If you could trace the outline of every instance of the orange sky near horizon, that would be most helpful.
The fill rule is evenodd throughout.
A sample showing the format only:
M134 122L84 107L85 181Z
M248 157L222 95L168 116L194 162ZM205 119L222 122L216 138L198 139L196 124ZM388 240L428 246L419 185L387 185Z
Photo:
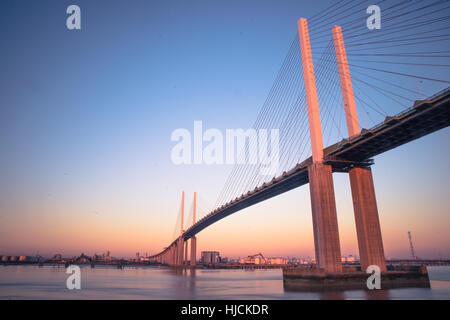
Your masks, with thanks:
M34 254L38 252L47 256L58 253L68 256L84 253L89 255L110 251L115 257L133 257L136 252L154 254L170 243L175 221L180 195L174 194L176 206L172 203L172 210L166 206L168 199L161 197L128 206L119 198L114 197L95 200L102 205L93 210L86 210L86 203L70 206L65 204L66 198L53 200L50 196L43 201L29 204L22 203L17 209L22 213L3 217L0 238L0 254ZM260 252L267 256L279 256L314 257L314 248L311 212L308 186L304 186L236 213L216 223L198 234L198 257L203 250L215 250L228 257L242 257ZM378 156L373 170L386 258L406 258L410 256L407 230L412 232L415 248L418 256L428 258L450 257L450 234L448 230L450 219L447 208L450 204L446 189L429 186L422 192L417 192L417 187L404 180L410 168L406 167L401 171L391 172L386 168L391 156ZM334 179L342 255L358 254L358 251L348 175L344 174L334 174ZM425 183L435 182L437 186L447 184L448 173L431 175L424 172L417 174L417 179L429 179ZM409 156L409 147L403 147L398 150L391 151L398 161L405 161ZM191 206L192 192L186 189L186 211ZM432 144L437 137L428 137L421 143ZM448 129L439 135L448 135ZM392 180L386 179L384 175L391 176ZM435 156L429 155L430 161Z

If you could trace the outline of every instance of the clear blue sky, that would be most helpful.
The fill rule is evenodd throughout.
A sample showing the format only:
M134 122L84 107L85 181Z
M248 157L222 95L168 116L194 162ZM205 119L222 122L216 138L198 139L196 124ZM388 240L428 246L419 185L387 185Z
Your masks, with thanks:
M230 171L231 166L174 166L170 158L172 131L178 128L192 129L193 120L202 120L207 128L248 128L252 126L274 80L296 31L298 17L309 17L328 7L334 1L61 1L22 1L2 0L0 8L0 254L64 253L69 254L103 252L109 249L118 255L131 256L137 251L153 253L169 243L176 217L182 189L190 196L194 190L210 203L214 202ZM407 230L411 230L416 238L419 256L450 255L448 228L449 223L448 166L450 133L447 129L376 158L374 176L387 255L408 256ZM264 251L271 255L312 255L312 237L308 190L296 190L272 202L247 210L200 234L199 249L216 249L231 257ZM352 240L343 239L343 253L358 253L347 178L339 175L335 180L342 230L349 230ZM66 27L66 9L71 3L81 6L82 30L69 32ZM226 246L227 235L247 244L243 248ZM265 247L257 242L269 236L284 239ZM437 70L434 76L449 79L445 70ZM444 86L429 85L428 90L433 93ZM402 108L386 106L388 111L396 114ZM276 209L282 211L272 223ZM273 204L283 202L282 208L275 208ZM220 234L219 240L213 240L213 233ZM291 236L287 241L283 234Z

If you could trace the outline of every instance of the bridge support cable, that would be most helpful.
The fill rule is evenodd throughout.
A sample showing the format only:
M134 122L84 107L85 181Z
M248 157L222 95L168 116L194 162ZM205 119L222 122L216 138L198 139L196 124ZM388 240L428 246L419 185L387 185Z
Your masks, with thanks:
M403 0L391 6L386 7L388 3L381 4L381 2L374 4L380 6L382 13L382 29L390 30L398 30L402 27L405 27L405 23L415 21L418 25L422 22L420 19L445 11L446 7L438 7L442 5L448 5L448 1L436 1L423 6L424 0L419 0L413 1L407 0ZM369 35L371 38L385 34L384 32L378 32L374 34L374 30L368 31L364 24L360 23L365 21L368 16L366 12L367 5L359 5L355 4L355 11L346 14L333 21L324 21L328 26L320 31L315 31L315 35L311 34L311 40L314 41L324 37L328 37L330 28L336 24L340 25L346 33L346 36L363 37ZM357 13L361 14L356 19L348 20L348 18ZM406 19L400 19L405 17L409 17ZM389 1L390 5L393 1ZM320 41L316 41L316 43L320 43ZM431 9L430 12L426 10Z
M350 63L349 65L353 67L352 72L358 74L358 77L353 74L353 79L358 82L367 87L371 94L367 94L363 89L355 84L359 91L363 93L366 98L360 99L363 106L367 104L368 99L374 102L381 109L379 102L383 103L383 99L378 99L377 96L381 95L385 99L389 99L399 105L403 108L410 104L409 102L414 101L414 95L411 99L400 94L397 88L407 92L410 96L412 92L421 99L421 93L428 91L429 86L424 82L449 84L449 80L430 77L425 77L421 75L408 72L399 72L392 67L396 65L400 67L405 66L420 67L418 66L431 67L448 68L449 65L442 63L425 63L415 60L419 58L442 59L448 58L448 55L442 55L442 53L449 53L449 51L441 50L435 50L423 51L423 49L411 52L387 53L378 52L370 53L356 53L348 52L348 56L371 57L376 58L372 60L363 60L359 59L359 62L365 62L365 65ZM400 61L386 61L382 57L390 57L394 58L398 57ZM385 64L387 69L371 66L372 62L374 64ZM396 79L400 77L410 78L416 80L415 82ZM385 76L382 78L379 76L382 72L392 77ZM441 30L436 28L432 30L427 30L427 33ZM408 101L407 104L400 102L397 98ZM382 110L381 114L387 115L386 111ZM363 72L359 69L365 69L369 72ZM433 92L440 87L434 87ZM395 89L389 89L389 87L395 87ZM421 70L414 67L414 70ZM372 81L377 81L377 85ZM429 73L433 70L427 70ZM378 83L382 83L381 87ZM425 96L429 95L425 93Z
M347 1L347 4L352 2L350 1L352 0L340 0L329 7L323 10L309 18L309 21L312 26L315 22L313 22L319 19L322 20L330 14L334 12L336 6L341 5L342 5L342 2Z
M409 31L416 28L430 25L435 23L444 22L448 19L448 15L435 17L442 13L448 13L448 5L448 1L437 1L432 4L419 8L414 7L415 4L419 4L424 2L423 0L419 0L409 6L415 8L411 10L392 17L383 15L383 28L390 32L381 32L374 34L366 29L362 31L360 26L347 26L340 24L344 31L346 38L352 39L361 37L359 41L366 41L369 39L379 38L388 35L393 34L394 31L398 33L404 31ZM426 10L432 7L443 5L443 3L447 5L446 7L442 7L426 12ZM409 15L413 16L403 20L398 19ZM422 20L429 17L434 17L430 20ZM386 11L382 9L384 13Z
M333 14L326 19L322 19L321 21L314 23L313 21L310 25L311 31L310 35L312 39L316 35L327 32L329 32L328 25L336 22L343 18L348 18L357 14L361 14L360 10L352 10L356 7L360 7L365 5L369 2L366 0L356 2L356 4L354 0L350 1L344 5L342 5L340 9L336 9ZM382 0L376 3L379 4L387 0ZM347 7L350 3L351 7Z
M293 99L296 96L291 93L294 91L287 91L283 96L287 96L291 98L277 103L276 105L277 109L283 109L283 105L287 106L291 105L291 108L285 108L290 111L282 117L278 117L279 121L268 122L267 128L276 127L274 123L281 124L280 129L280 164L278 174L288 170L299 162L303 153L298 151L304 149L306 138L308 128L303 120L307 114L306 110L304 90L302 83L302 73L297 73L290 77L294 79L301 79L292 85L289 85L290 88L303 88L299 91L294 92L298 97L295 103ZM235 194L239 195L249 190L253 190L255 187L260 186L265 182L269 182L272 177L265 177L259 174L261 168L261 164L250 166L241 166L244 170L240 169L241 175L235 179L230 179L227 182L229 190L233 190L232 186L241 185L239 191ZM230 200L235 198L226 192L224 198ZM296 70L301 70L301 66L297 61ZM299 51L295 56L299 57ZM292 160L298 160L296 163ZM226 201L218 203L223 204ZM232 181L235 183L228 183Z
M336 120L336 110L340 115L342 112L341 103L338 101L337 96L339 92L339 89L333 81L322 81L323 78L332 76L332 69L336 67L334 63L328 59L326 59L332 50L332 41L330 41L328 48L322 55L321 60L325 62L317 70L316 74L318 90L319 100L321 106L320 111L321 115L321 119L323 119L323 135L325 137L325 146L327 146L333 134L334 134L333 138L338 141L344 138L344 137L340 128L340 122ZM333 125L338 130L336 131L333 130Z
M289 50L270 92L256 121L254 127L255 131L265 127L267 128L268 124L274 117L270 115L279 110L275 106L279 104L277 102L284 96L286 92L284 88L286 87L288 76L292 71L295 58L296 43L298 43L297 37L294 37ZM235 189L235 181L239 181L245 173L248 173L249 168L248 164L238 164L234 166L232 171L216 203L216 208L230 199L230 195L234 194L238 195ZM253 144L247 142L243 151L242 150L240 156L245 157L250 148L255 148Z
M268 102L272 111L265 119L254 126L257 131L262 128L267 130L280 128L288 116L296 111L297 106L295 102L296 97L300 95L299 90L302 79L299 75L299 60L295 57L299 56L298 36L293 42L287 59L285 59L285 63L282 68L282 77L276 78L284 85L273 98L269 97ZM255 180L260 178L259 174L260 168L258 164L245 164L239 164L235 165L223 191L219 197L217 203L217 207L223 204L248 190L248 187L252 189L256 186L252 186ZM245 147L244 154L250 149L256 147L251 143L247 143ZM281 128L281 141L287 135ZM271 150L269 145L269 152Z
M179 231L181 220L182 202L179 203L177 218L174 227L171 239L170 240L172 241L176 239L179 235Z
M297 99L300 94L299 89L301 88L300 84L302 80L299 71L299 61L297 58L299 55L298 48L299 48L297 39L293 59L293 65L289 77L289 81L287 87L288 88L282 96L282 98L275 105L275 110L277 110L272 119L266 124L265 129L269 130L274 129L280 129L281 141L283 140L287 133L284 131L283 124L291 113L295 112ZM241 194L256 187L255 183L255 179L261 178L261 167L262 169L261 160L257 164L252 166L243 177L243 182L237 194ZM267 144L268 152L272 153L272 145ZM266 180L273 178L270 176L265 176ZM281 154L284 151L280 150ZM275 177L276 173L273 174Z
M373 81L369 80L363 80L358 76L353 75L352 79L361 84L365 86L369 89L373 91L375 97L379 95L394 102L399 105L402 109L407 108L411 102L416 101L412 98L408 98L400 94L393 91L394 90L399 91L395 88L410 92L414 92L413 90L399 85L387 80L381 79L369 74L358 72L356 69L351 72L356 73L369 78L388 85L389 86L381 87L373 83ZM355 96L362 103L368 106L375 111L381 115L387 116L387 112L376 102L369 95L365 94L378 107L375 108L367 103L367 99L360 99L359 97ZM427 78L430 82L444 82L437 79ZM406 104L401 102L400 102L397 98L410 102ZM423 77L416 77L412 75L408 76L419 79L423 79ZM362 91L361 87L359 87L355 82L354 84L357 88ZM327 80L333 81L335 80L331 78L327 78ZM445 83L450 83L449 81L444 80ZM388 89L391 87L396 87L392 89ZM353 64L348 64L351 66Z

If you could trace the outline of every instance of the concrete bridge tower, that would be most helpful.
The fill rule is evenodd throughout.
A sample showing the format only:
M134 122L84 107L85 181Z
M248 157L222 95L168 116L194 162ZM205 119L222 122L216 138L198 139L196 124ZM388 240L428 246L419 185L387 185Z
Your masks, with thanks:
M387 271L384 253L381 230L378 213L372 173L370 168L357 168L350 169L349 173L356 225L361 267L363 272L371 265L375 265L379 266L381 271ZM358 119L348 64L342 32L341 26L334 26L332 30L335 50L337 61L346 118L348 133L350 137L360 134Z
M176 263L174 263L178 266L182 266L184 263L184 241L183 234L184 214L184 209L185 195L184 191L182 191L182 195L181 214L180 235L176 244Z
M315 79L311 50L307 20L301 17L298 21L298 27L303 69L311 141L313 164L308 167L308 171L310 190L313 224L316 262L318 267L323 269L327 272L342 272L342 268L338 226L333 182L332 175L332 167L323 163L323 143L319 109Z
M190 240L191 244L190 261L190 265L192 266L196 266L196 254L197 240L195 236L192 236ZM196 222L196 192L194 192L193 209L193 226Z

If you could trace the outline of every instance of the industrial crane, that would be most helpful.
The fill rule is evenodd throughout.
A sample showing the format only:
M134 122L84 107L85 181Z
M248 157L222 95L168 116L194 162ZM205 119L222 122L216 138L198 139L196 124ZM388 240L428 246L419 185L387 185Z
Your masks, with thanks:
M253 259L258 256L259 256L264 260L264 264L267 264L267 260L266 259L262 254L263 253L259 253L254 255L250 255L247 257Z

